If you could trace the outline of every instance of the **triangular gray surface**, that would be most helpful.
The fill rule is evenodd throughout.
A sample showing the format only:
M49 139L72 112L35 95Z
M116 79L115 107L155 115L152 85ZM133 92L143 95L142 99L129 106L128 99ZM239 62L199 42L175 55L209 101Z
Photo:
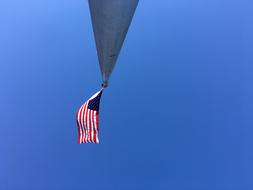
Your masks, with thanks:
M97 50L102 77L104 82L107 82L115 64L126 35L133 16L139 0L89 0L89 4L95 38Z

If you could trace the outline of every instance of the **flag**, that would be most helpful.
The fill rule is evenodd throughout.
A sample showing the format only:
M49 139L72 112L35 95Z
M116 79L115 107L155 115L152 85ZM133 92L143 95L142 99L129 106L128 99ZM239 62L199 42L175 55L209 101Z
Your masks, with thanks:
M101 97L103 90L103 88L95 94L81 106L81 108L77 111L76 116L77 125L78 129L78 142L79 144L84 143L94 143L98 144L99 142L98 136L99 128L99 106Z

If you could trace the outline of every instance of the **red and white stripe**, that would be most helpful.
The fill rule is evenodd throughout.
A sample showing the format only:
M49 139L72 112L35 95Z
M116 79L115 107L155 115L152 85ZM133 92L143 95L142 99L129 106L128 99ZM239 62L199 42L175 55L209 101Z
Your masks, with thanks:
M89 101L91 100L98 95L99 92L94 95L86 102L83 104L76 114L76 118L78 129L78 142L79 144L84 143L94 143L98 144L99 142L98 135L99 129L98 124L99 126L99 122L98 111L93 110L89 109L88 108Z

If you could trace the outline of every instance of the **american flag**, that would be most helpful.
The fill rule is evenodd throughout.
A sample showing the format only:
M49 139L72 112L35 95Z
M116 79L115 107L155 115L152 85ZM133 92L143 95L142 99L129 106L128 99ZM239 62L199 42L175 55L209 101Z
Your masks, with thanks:
M76 114L76 118L78 129L78 142L79 144L84 143L94 143L98 144L99 142L98 136L99 128L99 106L101 97L103 90L104 89L101 89L82 105L80 109L78 110Z

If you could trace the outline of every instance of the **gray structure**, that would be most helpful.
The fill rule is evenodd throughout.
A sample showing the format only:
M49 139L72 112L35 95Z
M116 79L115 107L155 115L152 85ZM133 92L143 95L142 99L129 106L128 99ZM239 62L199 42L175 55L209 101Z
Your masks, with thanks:
M126 35L133 16L139 0L89 0L89 5L92 22L95 38L98 56L103 82L103 86L106 87L108 83L108 80L116 62Z

